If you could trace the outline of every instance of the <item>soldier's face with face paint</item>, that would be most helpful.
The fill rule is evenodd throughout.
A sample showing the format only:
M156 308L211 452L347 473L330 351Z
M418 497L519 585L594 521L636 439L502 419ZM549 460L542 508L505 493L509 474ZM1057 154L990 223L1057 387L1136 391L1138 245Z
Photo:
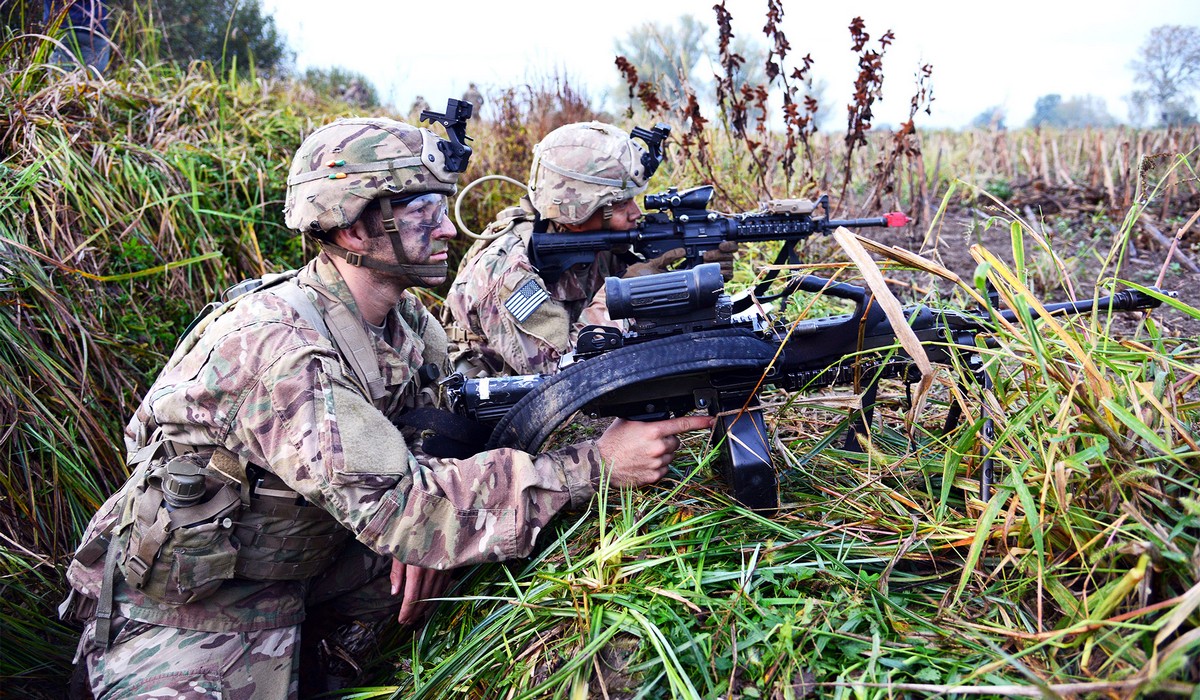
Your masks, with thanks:
M456 232L448 217L448 203L445 195L437 193L429 193L413 199L402 207L397 207L393 210L397 227L400 232L405 259L401 263L418 264L437 264L446 262L448 253L448 241L454 237Z
M393 215L401 243L401 249L395 252L380 226L378 231L373 231L369 254L373 257L390 262L389 258L402 265L440 265L443 269L440 275L423 275L415 280L423 286L433 287L444 283L448 276L448 241L454 237L456 232L448 217L447 197L439 193L427 193L408 201L396 200L392 201Z

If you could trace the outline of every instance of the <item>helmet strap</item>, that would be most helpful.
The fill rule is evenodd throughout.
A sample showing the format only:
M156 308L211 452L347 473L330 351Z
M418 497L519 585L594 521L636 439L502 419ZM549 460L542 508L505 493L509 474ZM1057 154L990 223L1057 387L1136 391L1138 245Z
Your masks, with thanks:
M601 208L602 216L602 225L601 223L602 230L611 230L611 223L614 212L614 208L611 203L607 203Z
M448 273L448 264L418 265L404 263L403 242L395 220L394 212L390 198L384 197L378 200L381 213L382 226L390 241L397 264L393 265L356 256L359 265L384 272L401 278L403 282L412 286L426 286L424 279L434 277L446 277ZM351 260L347 258L347 262L354 264Z
M395 220L394 211L390 199L385 197L378 200L382 218L382 225L385 232L389 238L397 264L404 266L403 242Z
M386 273L399 278L410 286L427 286L425 279L448 276L448 263L424 265L402 264L391 264L365 257L361 254L344 248L330 242L317 239L324 252L343 259L352 266L371 269Z

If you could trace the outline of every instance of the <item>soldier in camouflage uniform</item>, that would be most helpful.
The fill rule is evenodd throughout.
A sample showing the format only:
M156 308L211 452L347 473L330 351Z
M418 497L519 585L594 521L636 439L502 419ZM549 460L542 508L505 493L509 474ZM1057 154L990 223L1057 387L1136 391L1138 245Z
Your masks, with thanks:
M453 364L468 377L556 373L562 356L574 348L579 331L587 325L623 326L609 318L603 285L607 276L630 277L660 272L686 254L681 247L654 259L627 265L611 252L598 252L593 263L566 271L552 284L543 279L530 261L529 246L536 224L563 235L604 229L624 232L635 228L642 213L634 197L645 190L649 177L643 157L647 151L628 134L613 126L595 121L565 125L549 133L535 149L527 195L518 205L502 211L483 233L494 240L476 242L466 255L447 297L442 319L451 335ZM722 250L706 253L706 262L719 262L728 279L736 243L722 243Z
M484 97L474 82L470 82L468 88L463 94L461 99L473 105L472 118L481 120L482 116L481 112L484 101Z
M447 276L446 246L454 231L446 215L446 199L457 183L433 132L386 119L348 119L318 129L303 142L290 169L285 211L287 225L315 237L322 252L299 272L275 276L215 309L186 334L125 430L133 476L94 516L67 573L73 591L62 609L86 622L76 659L89 691L99 698L167 697L287 698L352 684L383 623L392 617L413 625L426 611L422 600L441 594L450 568L528 555L538 534L559 509L586 504L603 477L615 485L643 485L661 479L678 445L677 432L710 427L709 418L693 417L655 423L617 422L599 438L535 456L506 448L459 459L434 458L422 452L420 433L404 421L411 408L436 404L431 377L447 368L445 331L408 288L443 284Z
M418 122L423 111L431 109L429 104L422 95L417 95L412 104L408 113L408 117L411 121Z

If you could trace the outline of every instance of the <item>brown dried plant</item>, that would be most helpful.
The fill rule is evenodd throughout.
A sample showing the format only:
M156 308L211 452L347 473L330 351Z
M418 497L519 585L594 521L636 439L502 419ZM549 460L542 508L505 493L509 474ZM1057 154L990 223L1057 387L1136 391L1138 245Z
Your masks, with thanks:
M717 28L716 122L729 138L718 151L705 136L704 126L714 120L702 116L700 105L683 74L686 99L675 109L659 96L653 83L639 79L637 68L626 57L617 57L616 64L627 84L630 103L625 116L633 117L635 100L652 117L688 124L687 130L672 140L678 162L691 164L691 172L706 179L729 204L747 203L772 197L776 189L788 194L814 189L829 176L819 175L813 143L820 106L813 92L813 56L806 54L791 66L793 47L781 28L784 14L783 0L769 0L762 32L767 39L762 80L756 83L744 79L747 58L736 49L732 14L723 0L713 6ZM856 150L869 145L867 133L872 127L874 103L882 97L884 54L895 38L889 29L873 44L862 17L855 17L849 27L859 66L852 99L847 108L846 156L841 166L842 184L838 201L844 201L854 175ZM873 171L870 207L878 205L881 197L895 191L896 169L902 160L919 161L921 149L914 126L917 111L930 111L932 95L928 82L933 70L927 65L918 70L918 84L909 119L889 142L888 150ZM769 100L774 91L781 96L782 134L768 129ZM738 182L722 182L719 173L738 172ZM924 190L926 185L914 182L909 185ZM802 157L803 168L796 167Z
M853 153L857 147L867 145L866 132L871 129L874 102L882 97L883 74L882 61L888 47L894 40L894 34L888 29L879 40L879 50L866 48L871 36L865 31L865 21L860 17L855 17L848 26L852 39L852 50L859 54L859 73L855 82L855 90L848 108L848 125L845 140L847 151L844 167L842 193L838 200L843 200L849 188L853 164Z
M713 6L718 27L718 49L719 63L724 74L717 76L716 90L719 110L726 116L729 127L738 138L744 138L748 114L748 101L751 96L745 88L750 86L743 86L742 94L734 87L733 78L745 62L745 58L732 49L731 41L734 37L731 24L732 16L726 8L724 1Z
M768 0L767 22L762 30L772 42L766 60L765 68L769 83L777 80L782 88L783 104L782 111L785 133L785 141L781 161L786 183L794 177L794 165L797 147L803 145L811 174L811 151L809 138L815 130L814 117L818 108L817 101L809 94L804 95L802 112L798 101L799 85L810 85L809 72L814 62L809 53L802 60L803 67L794 69L789 75L783 68L790 44L779 26L783 16L782 0ZM793 81L799 84L789 84L789 78Z
M768 181L770 152L769 139L766 126L769 91L765 85L752 85L748 83L736 86L735 77L745 64L745 58L733 50L731 41L734 37L731 24L732 16L723 3L714 6L718 25L718 44L719 62L723 72L715 76L719 109L724 117L728 132L742 143L753 164L751 171L760 191L765 193L771 190ZM750 136L746 129L752 107L757 113L755 136Z
M626 57L618 56L615 60L615 64L628 85L629 105L626 110L627 119L634 116L633 101L636 97L641 106L652 118L669 122L688 124L688 130L671 139L675 152L672 160L689 164L697 172L701 173L723 196L727 195L712 166L711 148L706 133L708 119L704 117L694 89L683 71L679 72L680 88L686 99L673 114L669 103L661 98L655 85L647 81L641 81L636 68Z
M895 193L898 166L903 159L914 165L918 174L924 172L921 144L916 132L915 119L918 112L931 113L931 105L933 101L932 88L929 82L932 75L932 65L924 64L917 70L917 90L911 99L909 117L893 134L887 151L874 166L874 173L866 206L867 210L880 208L884 196ZM920 177L915 187L921 192L910 191L910 196L915 200L920 200L921 207L913 206L914 211L919 211L928 201L924 177ZM906 168L905 172L912 174L914 168ZM918 217L922 220L928 217Z
M618 56L615 60L615 64L628 84L628 95L630 102L626 110L626 118L634 117L633 98L636 96L646 111L652 114L664 114L669 108L669 104L658 96L657 89L651 82L639 80L638 72L635 66L624 57Z

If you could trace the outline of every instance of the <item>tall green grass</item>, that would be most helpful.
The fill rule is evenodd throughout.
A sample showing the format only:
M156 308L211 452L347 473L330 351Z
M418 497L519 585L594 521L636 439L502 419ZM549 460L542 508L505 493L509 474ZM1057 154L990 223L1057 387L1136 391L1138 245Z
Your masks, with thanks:
M43 50L13 38L0 50L5 68L0 74L0 154L0 396L0 457L7 467L0 473L0 520L3 524L0 631L5 640L0 676L63 678L77 632L52 620L53 605L64 594L63 567L92 512L125 477L122 427L191 315L220 290L238 280L299 263L304 257L297 240L282 228L279 213L287 164L302 135L336 111L328 102L299 100L289 85L214 74L206 67L120 65L106 78L36 62Z

